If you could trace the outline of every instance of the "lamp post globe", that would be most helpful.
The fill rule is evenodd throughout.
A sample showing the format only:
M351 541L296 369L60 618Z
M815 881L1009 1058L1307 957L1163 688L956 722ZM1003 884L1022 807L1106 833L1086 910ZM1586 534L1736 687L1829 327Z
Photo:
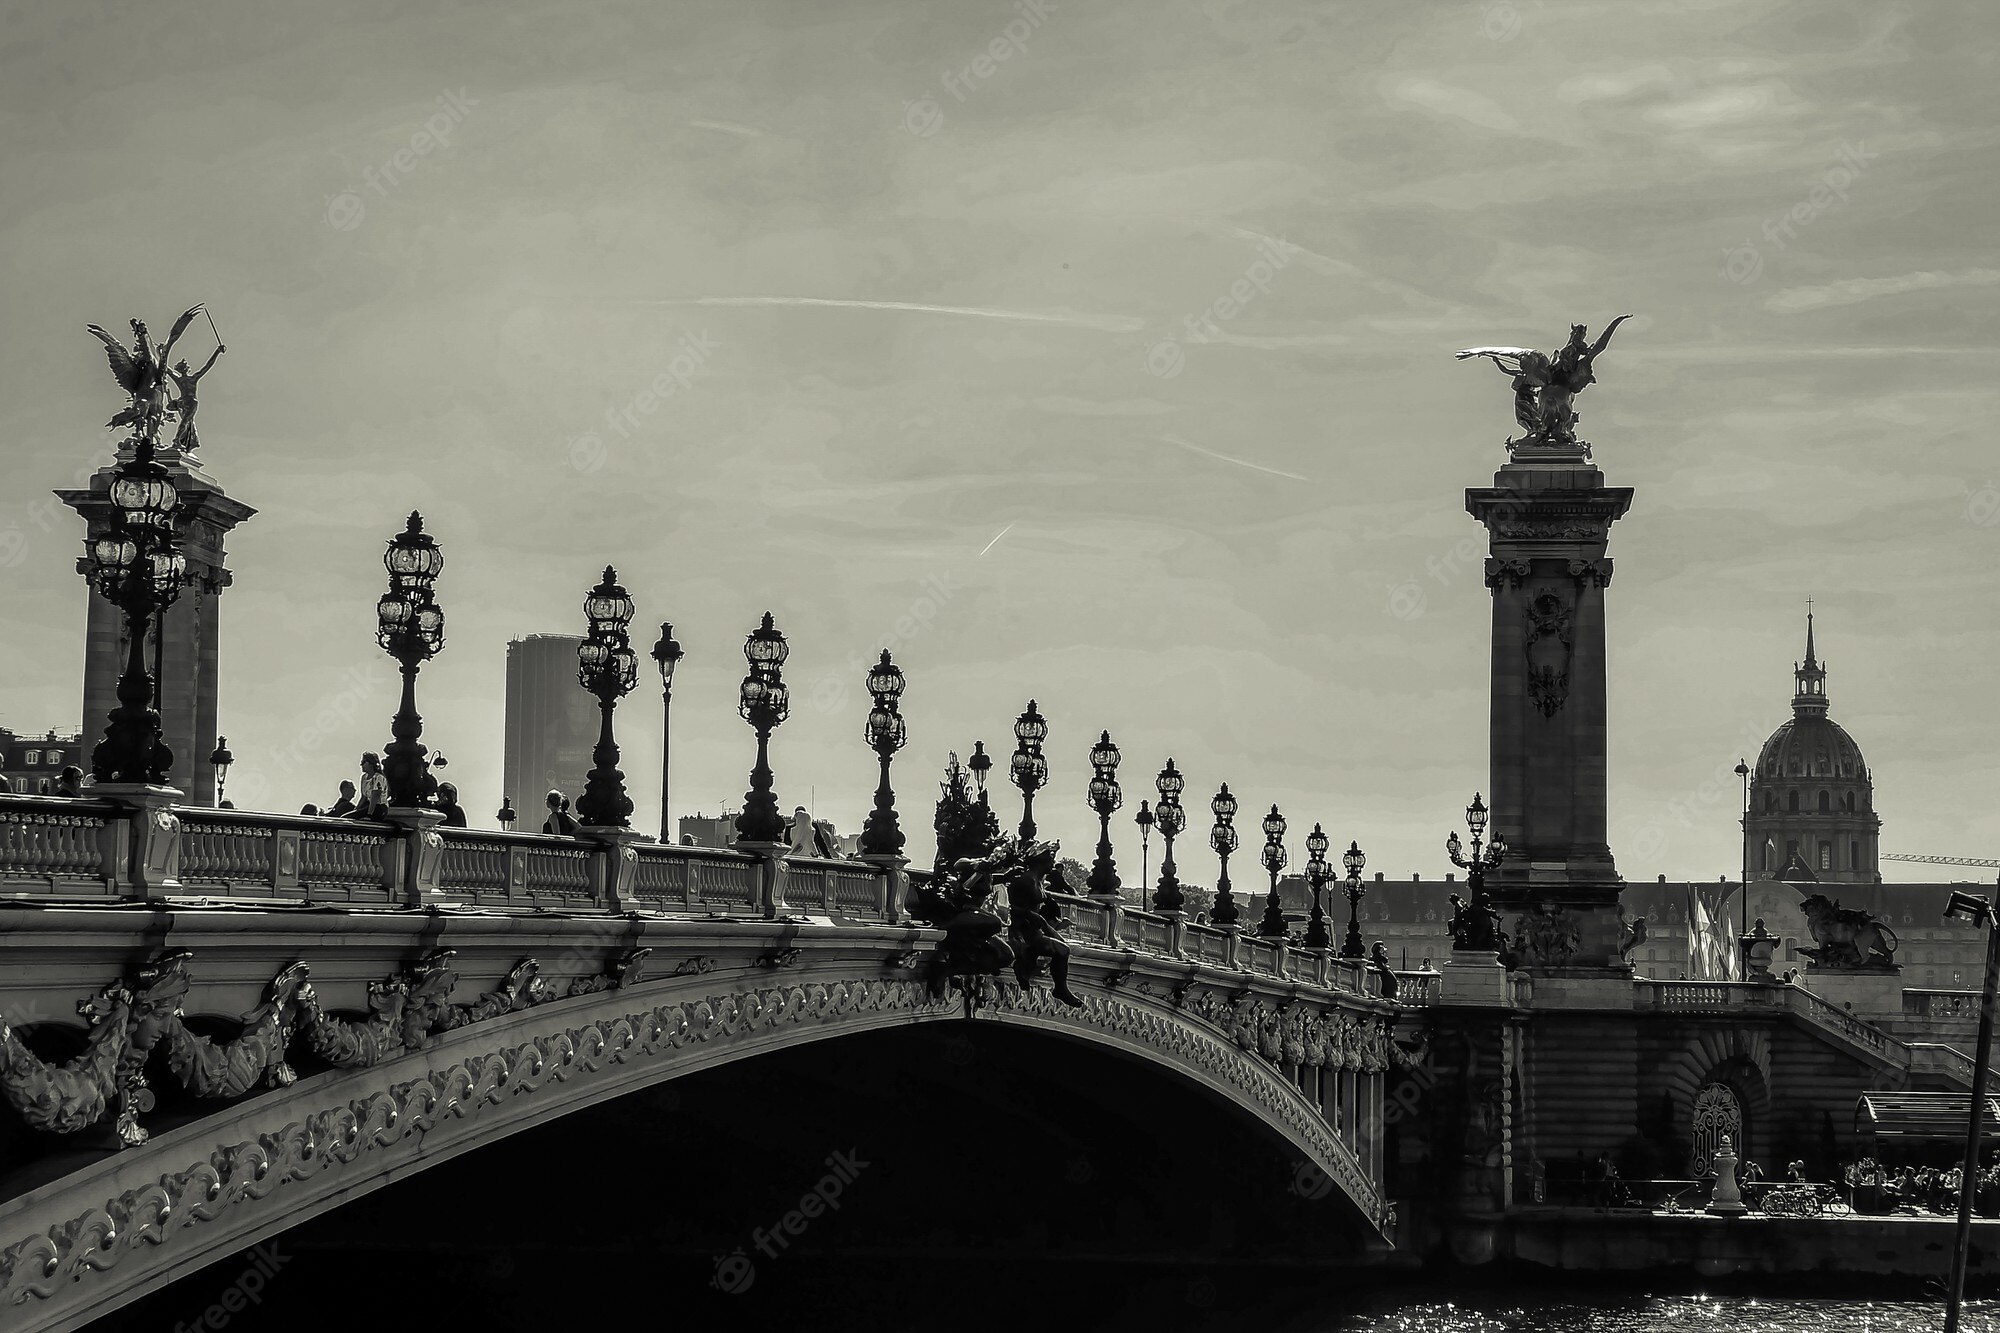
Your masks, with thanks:
M1350 847L1342 856L1343 867L1346 873L1346 891L1350 906L1350 919L1340 952L1343 958L1361 959L1366 955L1358 920L1358 906L1365 893L1360 875L1367 861L1357 842L1351 841Z
M1322 894L1332 871L1325 857L1331 843L1321 825L1317 823L1305 841L1308 854L1306 877L1311 896L1311 905L1308 926L1302 942L1307 949L1328 949L1331 944L1330 932L1323 909Z
M583 794L576 804L579 821L585 827L628 829L633 806L626 789L613 729L616 703L637 684L637 656L630 646L627 628L636 611L631 597L618 582L615 569L607 565L598 584L586 593L582 606L589 631L578 649L578 680L581 687L598 699L601 728Z
M1092 897L1115 901L1123 896L1109 835L1109 819L1122 805L1122 789L1115 776L1122 756L1106 729L1090 752L1093 775L1086 789L1087 806L1099 817L1100 831L1093 864L1086 883Z
M984 750L983 741L976 741L972 753L966 763L967 770L971 773L976 789L976 799L982 805L987 804L987 776L993 764L991 756Z
M1261 823L1267 840L1262 852L1262 863L1269 876L1269 888L1264 911L1258 927L1258 935L1263 938L1282 939L1289 934L1279 890L1280 875L1288 863L1288 855L1282 842L1288 825L1275 803L1269 813Z
M894 754L905 744L907 732L898 702L906 687L906 679L885 647L877 664L867 672L864 683L873 697L873 706L864 726L864 737L879 759L880 775L874 806L865 823L859 842L859 851L865 856L900 857L905 841L895 808L889 768Z
M208 761L216 777L216 799L218 808L223 802L228 771L233 764L233 756L227 746L226 737L218 737L218 742Z
M767 610L759 627L746 638L744 650L749 669L739 689L739 713L753 728L757 737L757 755L743 809L735 822L740 842L775 844L784 840L784 822L778 810L768 758L769 735L789 716L789 691L782 678L782 666L789 653L789 646Z
M179 493L167 471L154 460L151 436L135 436L132 457L118 464L107 489L113 512L107 529L85 542L85 558L78 566L95 590L120 611L126 639L126 660L117 685L118 706L109 713L103 738L92 751L91 769L97 782L164 785L171 780L172 753L162 739L157 670L147 670L145 646L150 633L177 598L186 577L186 558L179 552L176 524L180 508Z
M1186 782L1170 757L1156 778L1155 787L1158 797L1152 813L1163 838L1162 870L1153 897L1153 907L1160 912L1180 912L1186 900L1178 879L1173 847L1175 839L1185 826L1186 816L1179 798Z
M421 513L411 512L404 531L389 541L382 560L388 576L388 591L377 601L378 645L398 663L402 678L402 696L392 724L392 741L383 752L383 773L388 785L390 808L414 809L429 804L432 786L426 748L421 744L422 720L415 707L415 684L420 667L442 650L446 618L434 598L434 585L444 563L442 551L433 537L424 531Z
M1027 708L1017 719L1013 728L1018 743L1010 761L1010 778L1023 795L1023 814L1019 827L1019 837L1024 842L1033 841L1037 831L1033 816L1034 795L1046 783L1048 772L1047 762L1042 753L1042 744L1047 734L1047 722L1039 713L1036 701L1031 699Z
M1471 834L1470 856L1466 856L1464 846L1455 830L1448 835L1446 848L1452 863L1466 870L1470 901L1459 906L1452 919L1451 928L1455 950L1493 952L1499 948L1499 912L1493 908L1485 888L1485 873L1502 861L1508 848L1498 835L1482 847L1488 812L1478 793L1466 811L1467 826Z
M1218 856L1220 866L1215 900L1211 915L1212 923L1223 926L1233 926L1238 923L1240 914L1233 898L1228 868L1230 855L1238 849L1241 839L1232 822L1240 806L1225 782L1210 801L1210 808L1214 821L1210 836L1210 847Z

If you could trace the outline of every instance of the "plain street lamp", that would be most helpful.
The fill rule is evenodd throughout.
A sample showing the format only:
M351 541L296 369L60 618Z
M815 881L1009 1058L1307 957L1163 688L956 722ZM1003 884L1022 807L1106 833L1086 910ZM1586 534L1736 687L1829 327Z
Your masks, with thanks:
M1149 835L1157 821L1148 801L1142 799L1140 806L1134 817L1134 821L1140 831L1142 850L1142 871L1139 892L1139 900L1143 905L1145 888L1149 878Z
M385 748L383 770L389 789L390 807L412 809L422 806L428 797L429 773L425 747L421 744L422 720L415 707L415 681L421 665L436 655L443 645L444 615L434 599L434 585L443 565L443 554L434 539L424 532L421 514L412 511L405 530L389 541L383 562L389 577L389 589L378 601L378 643L399 665L402 676L401 702L392 723L393 741Z
M163 742L156 681L146 668L145 642L155 622L177 599L186 577L186 560L178 549L175 522L179 508L179 494L166 470L155 462L151 438L138 438L132 458L117 466L110 483L111 521L104 533L86 541L86 559L78 565L95 589L122 612L127 640L127 659L117 687L118 707L109 714L105 736L92 751L92 771L96 781L162 785L168 783L173 755Z
M2000 929L1992 902L1978 895L1955 889L1950 895L1944 918L1959 919L1987 930L1987 948L1963 1159L1957 1224L1944 1327L1945 1333L1957 1333L1969 1250L1974 1194L1977 1184L1988 1073L1997 983L2000 984Z
M233 756L227 747L226 737L219 737L216 748L209 757L209 761L216 778L216 801L218 808L223 805L227 774L233 763Z
M577 802L578 821L585 827L629 829L632 806L619 765L620 752L614 738L613 717L617 702L637 684L637 658L629 644L627 628L636 610L630 595L618 583L614 568L607 566L598 585L587 593L583 605L589 632L578 648L578 683L599 701L600 731L584 792Z
M789 653L789 646L767 610L758 629L747 636L744 651L750 669L739 689L739 714L753 727L758 741L756 761L751 773L751 789L745 796L745 806L735 822L740 842L778 843L784 840L784 827L773 789L773 776L768 763L768 745L771 732L789 716L789 691L782 679L782 666Z
M873 706L865 724L865 738L880 760L880 777L873 810L867 819L859 841L859 852L865 856L900 856L906 839L900 829L890 778L891 757L906 743L906 723L900 712L899 701L907 683L902 672L893 664L889 650L884 648L879 663L867 673L865 685L873 697Z
M1218 854L1220 865L1216 895L1211 915L1214 924L1228 926L1238 923L1239 913L1233 899L1228 871L1228 858L1240 845L1239 835L1232 822L1238 810L1238 803L1224 782L1210 802L1214 822L1210 836L1210 847Z
M1366 956L1361 932L1358 925L1358 906L1365 893L1361 879L1361 873L1367 861L1357 842L1351 841L1349 849L1341 856L1346 874L1346 892L1350 905L1350 920L1341 950L1342 958L1361 959Z
M496 814L496 820L504 830L511 831L518 815L512 805L511 796L503 796L502 805Z
M1275 803L1261 824L1267 838L1262 853L1262 863L1269 875L1270 885L1264 912L1257 931L1261 938L1283 939L1289 934L1283 910L1279 889L1280 874L1288 863L1288 855L1283 844L1287 824Z
M1488 952L1497 951L1499 944L1497 925L1499 914L1492 906L1486 892L1484 880L1486 871L1499 865L1508 848L1497 834L1482 852L1482 841L1489 814L1478 792L1466 810L1466 822L1471 834L1471 857L1463 856L1463 845L1456 831L1449 833L1446 846L1452 863L1466 870L1471 900L1464 913L1453 920L1454 949Z
M1310 915L1303 942L1305 948L1323 950L1331 947L1330 932L1322 906L1322 896L1326 883L1331 877L1331 868L1325 857L1331 843L1319 823L1315 823L1313 831L1305 840L1308 856L1305 874L1311 897Z
M676 666L683 656L682 646L673 638L671 622L662 622L660 635L651 652L661 676L663 703L662 726L662 776L660 842L667 845L673 842L669 800L671 689Z
M1122 806L1122 789L1115 774L1123 756L1106 729L1090 752L1093 776L1087 787L1087 804L1100 820L1100 835L1092 868L1086 882L1093 897L1115 900L1121 898L1121 886L1109 837L1109 818Z
M1042 752L1042 744L1047 734L1047 722L1038 712L1036 702L1031 699L1027 709L1017 718L1013 730L1018 742L1010 763L1010 779L1023 792L1024 812L1019 828L1020 839L1024 842L1032 841L1037 833L1033 817L1034 793L1046 784L1049 769Z
M1171 757L1156 778L1156 789L1159 795L1153 814L1163 838L1162 870L1153 898L1154 909L1163 912L1178 912L1183 908L1184 898L1178 879L1173 854L1174 839L1185 826L1185 813L1179 798L1184 786L1184 780Z
M992 757L984 751L983 741L976 740L973 751L965 766L972 775L975 785L977 802L983 806L988 804L987 785L987 775L993 765Z
M1749 936L1749 911L1748 906L1749 864L1750 860L1748 834L1749 798L1749 779L1751 770L1745 761L1740 759L1734 771L1742 782L1742 805L1741 826L1743 833L1741 859L1742 900L1740 913L1741 921L1740 935ZM1741 944L1736 950L1740 979L1747 979L1747 958Z

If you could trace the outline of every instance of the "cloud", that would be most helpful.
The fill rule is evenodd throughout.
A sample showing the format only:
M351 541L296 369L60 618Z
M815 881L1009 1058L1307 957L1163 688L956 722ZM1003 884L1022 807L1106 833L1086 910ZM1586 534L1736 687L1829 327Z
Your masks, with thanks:
M1893 296L1908 292L1959 287L1984 286L2000 283L2000 270L1979 268L1957 272L1919 271L1891 277L1846 279L1820 286L1790 288L1777 292L1765 302L1765 308L1777 314L1795 314L1820 309L1857 304L1880 297Z
M1096 315L1073 311L1036 312L907 302L789 296L731 296L656 300L627 303L664 306L786 306L858 309L952 315L1024 322L1062 324L1120 333L1134 332L1144 328L1144 321L1135 317Z
M1383 91L1391 100L1405 102L1445 116L1466 121L1484 128L1507 132L1519 130L1519 122L1495 102L1478 93L1425 78L1408 78L1387 85Z

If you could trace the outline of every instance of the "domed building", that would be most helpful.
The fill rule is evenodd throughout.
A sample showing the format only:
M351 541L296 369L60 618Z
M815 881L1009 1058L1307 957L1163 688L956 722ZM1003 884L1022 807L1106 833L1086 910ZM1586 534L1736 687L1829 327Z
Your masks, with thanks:
M1878 862L1880 820L1873 808L1872 778L1857 744L1843 728L1829 718L1824 666L1817 660L1812 616L1809 611L1805 660L1795 666L1794 717L1779 727L1763 745L1751 776L1745 834L1750 873L1792 882L1881 883Z

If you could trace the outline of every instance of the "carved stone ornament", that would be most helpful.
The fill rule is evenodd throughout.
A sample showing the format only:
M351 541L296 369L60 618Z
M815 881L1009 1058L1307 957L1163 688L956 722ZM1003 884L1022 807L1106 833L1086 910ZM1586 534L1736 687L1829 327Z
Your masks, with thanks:
M1602 539L1605 534L1604 524L1583 519L1544 519L1497 521L1492 529L1495 536L1503 540L1538 541L1592 541Z
M1513 941L1516 965L1526 967L1560 968L1565 966L1582 948L1581 929L1573 916L1560 906L1543 905L1521 915L1517 920Z
M1530 563L1524 559L1508 559L1488 557L1484 566L1484 583L1487 588L1519 587L1531 573Z
M456 951L438 948L405 973L369 985L370 1016L350 1021L324 1012L303 961L286 966L269 984L265 1002L244 1017L242 1032L224 1043L190 1031L181 1018L192 952L174 950L149 963L130 979L114 983L77 1007L92 1027L83 1053L62 1064L47 1063L30 1051L9 1023L0 1017L0 1096L32 1129L61 1134L83 1132L114 1110L113 1131L120 1147L138 1147L150 1138L138 1119L155 1105L144 1071L155 1048L163 1049L171 1077L199 1098L234 1099L259 1086L288 1087L296 1077L285 1056L295 1033L318 1060L339 1067L363 1067L431 1045L445 1031L549 1000L634 983L649 949L628 950L609 977L579 977L561 994L538 977L535 959L522 959L499 989L468 1005L449 1002L458 977L448 964Z
M1593 585L1600 588L1607 587L1612 578L1613 562L1609 556L1592 559L1574 559L1568 562L1568 571L1572 577L1578 580L1579 586Z
M1566 702L1572 651L1571 606L1560 593L1545 586L1536 592L1525 609L1527 628L1525 647L1528 668L1527 681L1529 697L1544 717L1553 717Z

